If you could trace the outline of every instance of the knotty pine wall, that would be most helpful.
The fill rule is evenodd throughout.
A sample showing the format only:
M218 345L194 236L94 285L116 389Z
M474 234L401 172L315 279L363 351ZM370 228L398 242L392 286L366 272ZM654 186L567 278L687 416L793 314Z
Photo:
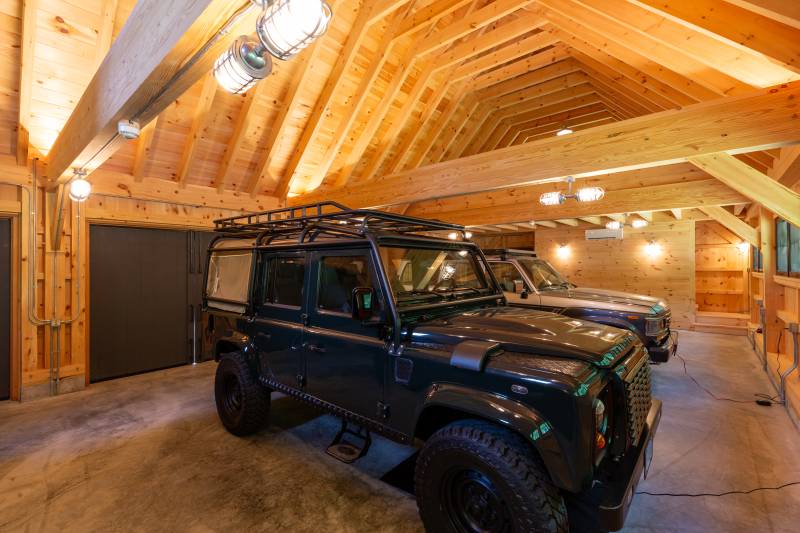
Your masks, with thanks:
M51 232L55 194L46 192L40 187L37 193L35 289L35 301L29 301L28 263L31 259L28 246L31 235L29 187L0 183L0 216L12 219L12 345L11 349L12 399L26 400L48 395L50 379L50 326L33 324L28 318L29 307L37 318L65 320L77 315L76 321L62 327L61 350L57 357L60 362L61 390L65 392L81 388L88 382L87 362L88 358L87 296L89 288L87 270L90 245L88 227L90 223L183 229L207 229L213 226L214 219L240 213L232 210L189 206L167 203L94 195L81 207L81 228L80 263L77 259L77 211L73 202L66 200L60 250L51 253L53 236ZM14 180L20 182L19 169L0 164L0 170L14 170ZM76 292L79 274L81 278L80 295Z
M549 229L536 229L536 249L539 255L549 261L571 281L580 286L618 290L649 295L665 299L672 308L674 325L678 328L691 328L694 322L695 298L695 221L676 221L653 224L643 229L624 228L625 239L619 240L586 241L585 229L568 227ZM644 248L653 240L660 248L660 252L653 256L648 256ZM561 245L566 246L566 252L558 253Z
M747 313L749 298L749 251L742 252L737 245L743 240L715 221L697 221L696 226L696 298L698 311L708 311L722 313Z

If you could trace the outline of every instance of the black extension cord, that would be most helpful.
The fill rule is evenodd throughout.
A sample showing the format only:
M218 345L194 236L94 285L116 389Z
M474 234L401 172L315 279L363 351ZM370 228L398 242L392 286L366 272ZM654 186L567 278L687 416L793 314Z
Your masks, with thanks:
M776 399L778 395L770 396L763 393L757 393L754 395L758 398L754 400L738 399L718 396L700 383L688 372L687 363L685 359L680 355L676 353L675 357L679 358L682 362L685 375L691 379L696 385L699 388L712 398L719 401L726 401L736 403L755 403L761 406L770 406L774 404L782 405L784 403Z
M704 492L700 493L680 493L637 491L636 494L640 494L652 496L673 497L687 497L691 498L700 497L722 497L730 495L748 495L760 491L776 491L787 487L800 485L800 481L791 481L778 486L770 487L758 487L747 490L733 490L717 493ZM686 360L680 355L676 353L675 356L679 358L682 362L685 375L691 379L698 387L715 400L726 401L737 403L751 403L753 400L735 399L717 396L711 391L699 383L688 371ZM762 393L756 393L757 399L753 401L759 405L766 406L770 406L773 404L782 404L783 402L775 401L776 395L771 397ZM780 370L780 360L778 357L778 374Z
M800 485L800 481L794 481L773 487L759 487L744 491L740 490L734 490L717 493L660 493L645 491L637 491L636 494L641 494L653 496L682 497L721 497L729 495L747 495L755 492L768 490L773 491L780 490L787 487Z

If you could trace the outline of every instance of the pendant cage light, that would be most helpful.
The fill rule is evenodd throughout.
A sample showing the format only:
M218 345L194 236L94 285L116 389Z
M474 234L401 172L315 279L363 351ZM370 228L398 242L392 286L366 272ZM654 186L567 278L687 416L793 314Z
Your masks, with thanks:
M575 177L569 176L566 180L568 185L568 189L566 193L559 191L554 191L543 193L540 197L540 203L545 206L550 206L563 204L568 199L574 199L580 202L591 202L601 200L604 196L605 192L602 187L584 187L577 190L577 192L573 193L573 185L575 181Z
M262 79L266 78L272 72L272 61L264 47L247 36L239 36L227 51L218 58L214 66L214 75L219 85L232 94L241 94L245 92Z
M308 46L316 39L325 33L332 16L332 11L328 3L323 0L274 0L270 2L258 2L265 6L263 12L257 21L256 30L260 40L264 47L275 57L282 60L287 60Z

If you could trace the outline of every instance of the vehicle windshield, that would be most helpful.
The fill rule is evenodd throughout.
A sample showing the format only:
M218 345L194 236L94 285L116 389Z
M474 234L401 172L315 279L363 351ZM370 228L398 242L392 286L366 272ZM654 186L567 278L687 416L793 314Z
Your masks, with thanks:
M441 249L416 247L380 246L380 254L392 290L399 306L418 305L446 300L461 299L490 294L494 291L480 266L479 258L473 249L465 247L464 249Z
M574 287L547 262L541 259L527 258L516 258L518 262L525 271L536 289L540 291L554 290Z

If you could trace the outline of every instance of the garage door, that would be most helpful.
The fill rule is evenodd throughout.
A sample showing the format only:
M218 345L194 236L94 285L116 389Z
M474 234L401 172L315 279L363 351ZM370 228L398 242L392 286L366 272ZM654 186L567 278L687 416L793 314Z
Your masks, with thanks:
M202 276L203 254L200 249L207 238L199 238L192 232L105 226L92 226L90 232L90 374L92 382L180 365L192 362L195 351L195 320L199 320L199 288L198 277Z
M11 262L10 248L11 236L9 219L0 219L0 400L8 399L10 392L10 272Z

